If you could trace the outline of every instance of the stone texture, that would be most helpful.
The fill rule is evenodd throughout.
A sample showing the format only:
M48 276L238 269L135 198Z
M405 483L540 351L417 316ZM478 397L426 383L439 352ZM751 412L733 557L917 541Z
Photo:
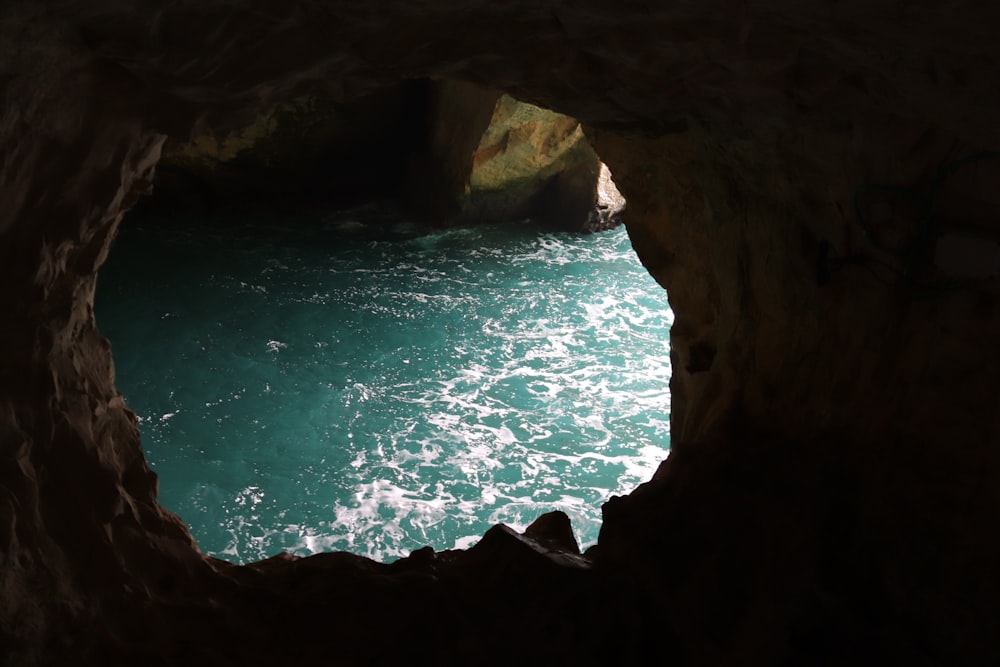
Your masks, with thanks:
M190 141L176 141L165 144L163 159L158 163L153 196L142 203L143 209L167 209L176 212L233 210L343 208L397 198L403 190L412 156L422 149L428 91L426 80L394 85L353 100L339 100L325 87L282 103L256 117L248 125L226 133L198 135Z
M498 90L459 81L444 80L435 82L431 89L428 110L426 134L428 138L426 149L414 157L404 195L404 210L417 219L428 224L459 225L463 222L462 201L469 188L469 176L472 171L476 147L489 126L497 103L502 93Z
M929 208L934 225L988 247L1000 238L997 162L981 161L936 179L943 164L1000 146L996 112L1000 87L999 4L921 0L626 2L384 3L231 1L191 3L11 0L0 6L0 490L0 650L7 664L270 664L278 660L504 665L516 660L593 664L998 664L1000 547L992 536L1000 520L1000 320L995 277L973 277L954 284L925 258L933 233L901 257L883 253L862 235L853 209L859 185L887 185L857 203L885 239L913 238ZM419 76L474 82L579 119L629 202L628 230L640 259L669 291L674 312L671 455L648 485L607 505L600 543L583 557L545 549L536 541L497 527L469 552L420 552L388 566L341 553L237 567L200 556L180 520L156 504L156 480L143 459L134 418L114 387L111 351L93 321L93 289L122 215L149 187L165 141L227 134L280 104L329 86L344 101ZM934 188L933 201L901 195Z
M619 225L625 203L606 169L591 147L578 120L516 99L507 94L467 83L446 81L435 83L430 113L429 148L415 166L406 207L431 224L474 224L531 218L552 227L572 231L594 231Z
M417 80L390 86L351 100L340 100L328 85L275 106L232 131L199 135L188 141L168 140L157 167L152 196L140 202L142 210L206 213L228 210L277 211L349 208L368 204L397 205L426 224L446 226L534 218L543 224L571 231L595 231L620 225L625 202L585 136L578 120L516 100L496 90L461 82Z

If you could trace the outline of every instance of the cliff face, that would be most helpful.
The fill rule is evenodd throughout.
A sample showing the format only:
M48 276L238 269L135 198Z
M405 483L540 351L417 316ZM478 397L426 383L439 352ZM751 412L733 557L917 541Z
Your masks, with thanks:
M408 197L409 207L424 219L437 224L495 222L531 218L543 224L572 231L594 231L620 225L625 204L608 171L590 145L578 120L516 100L506 94L467 83L447 81L434 84L430 120L428 149L417 162Z
M7 2L0 11L0 201L0 630L10 664L135 661L239 663L338 655L347 663L368 660L372 641L391 659L419 656L441 664L496 663L532 656L567 662L668 661L704 664L995 664L1000 586L1000 549L990 537L1000 519L1000 320L996 303L1000 199L1000 129L995 120L1000 87L999 5L881 0L820 2L578 3L340 3L202 2L194 4ZM427 553L384 567L342 554L234 568L198 555L182 523L156 504L156 479L144 462L133 417L114 388L111 352L92 316L93 289L123 213L147 190L166 138L184 142L246 126L264 111L325 84L345 102L418 76L477 82L579 119L629 202L628 229L640 259L669 291L673 310L672 455L648 485L607 505L600 544L583 559L548 524L521 538L498 528L469 552ZM386 638L385 608L419 609ZM520 643L496 647L498 634Z

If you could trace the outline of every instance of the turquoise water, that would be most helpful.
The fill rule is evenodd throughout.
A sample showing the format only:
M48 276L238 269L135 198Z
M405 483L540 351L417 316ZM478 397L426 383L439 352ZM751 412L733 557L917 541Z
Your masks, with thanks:
M613 494L625 494L650 477L669 448L669 328L672 318L665 294L638 263L624 229L586 236L543 232L526 223L434 232L383 218L366 223L341 217L284 223L266 222L158 224L127 220L100 278L96 307L99 328L112 342L119 388L137 414L145 453L160 478L160 502L183 517L204 552L240 563L288 550L301 555L340 549L387 561L428 544L438 550L471 546L491 525L502 522L521 530L541 513L557 509L569 514L582 547L597 542L601 505Z

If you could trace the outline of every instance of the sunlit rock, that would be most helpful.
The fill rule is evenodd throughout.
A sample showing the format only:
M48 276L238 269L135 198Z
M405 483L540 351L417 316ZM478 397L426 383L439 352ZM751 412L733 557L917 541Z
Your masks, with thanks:
M437 85L431 112L430 146L416 174L410 206L423 211L424 218L445 220L449 224L491 222L532 218L553 227L575 231L594 231L620 225L625 202L606 169L592 148L578 120L516 99L508 95L469 84L444 82Z

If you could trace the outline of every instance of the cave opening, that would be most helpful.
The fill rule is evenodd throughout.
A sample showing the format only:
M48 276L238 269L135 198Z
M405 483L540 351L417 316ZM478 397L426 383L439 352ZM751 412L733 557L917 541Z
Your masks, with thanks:
M332 112L314 100L283 112L311 129L293 137L271 117L272 133L234 150L216 137L209 161L204 147L180 147L166 159L152 196L126 220L109 262L102 269L96 314L115 351L117 385L137 414L146 457L160 477L160 502L183 518L206 554L239 562L259 560L283 551L302 555L339 549L386 561L427 545L437 550L469 547L497 522L521 530L550 510L568 514L583 549L597 542L603 502L648 480L669 451L670 312L665 293L638 262L624 227L584 235L550 216L554 208L573 209L584 225L607 213L598 199L583 211L572 190L584 181L594 191L610 180L606 166L562 156L588 146L578 123L487 90L437 90L420 81ZM438 131L457 103L477 124L462 141L468 155L458 167L441 156ZM356 110L381 106L403 99L412 111L391 117L391 131L369 125L379 144L369 144L342 119L373 116ZM341 177L302 179L293 172L346 162L362 162L365 179L379 181L382 189L360 190ZM351 141L332 140L339 157L312 152L304 166L292 159L296 147L333 134L325 125L331 115ZM387 135L401 154L387 166L343 157L351 151L385 153ZM465 169L462 200L441 202L456 169ZM449 151L456 140L453 122L447 121ZM428 175L428 154L440 170ZM474 187L492 178L503 186Z
M0 129L0 298L4 315L0 336L0 663L13 665L318 663L441 664L1000 664L1000 541L990 539L1000 521L1000 328L995 200L1000 129L997 123L996 3L467 3L207 2L196 3L8 2L0 6L0 76L4 81ZM198 553L183 523L160 506L133 416L115 387L110 348L94 322L93 288L122 216L149 183L168 136L232 148L227 131L322 80L349 98L411 76L450 77L489 83L577 117L629 196L628 232L644 265L668 291L678 319L671 331L671 456L650 481L605 505L599 546L577 557L552 521L520 532L493 527L468 551L423 550L387 565L347 553L278 558L237 566ZM413 211L449 223L480 210L458 197L468 164L437 148L463 144L462 123L446 122L438 142L379 154L399 156ZM174 176L197 206L219 211L226 200L195 167L178 164ZM231 182L263 208L267 181L251 181L246 163ZM318 161L290 186L310 182L322 195L328 166ZM167 357L153 331L145 354ZM424 83L427 102L449 93ZM264 353L285 360L292 345Z

